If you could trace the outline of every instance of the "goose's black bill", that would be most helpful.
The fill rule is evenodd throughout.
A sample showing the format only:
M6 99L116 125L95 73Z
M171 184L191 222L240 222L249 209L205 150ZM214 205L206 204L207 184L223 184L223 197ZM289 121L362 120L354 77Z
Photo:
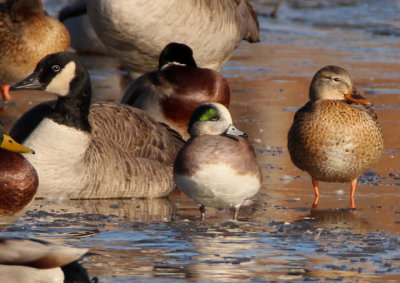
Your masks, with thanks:
M25 89L34 90L44 90L45 86L39 81L39 78L37 73L34 73L32 74L23 80L15 84L10 87L10 91L25 90Z

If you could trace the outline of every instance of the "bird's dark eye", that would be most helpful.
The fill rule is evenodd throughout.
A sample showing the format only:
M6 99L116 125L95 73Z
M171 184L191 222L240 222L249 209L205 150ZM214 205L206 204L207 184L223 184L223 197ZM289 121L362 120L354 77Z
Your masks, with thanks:
M335 77L332 79L337 82L341 81L340 80L339 78Z
M59 72L61 69L59 65L54 65L53 64L52 69L54 72Z

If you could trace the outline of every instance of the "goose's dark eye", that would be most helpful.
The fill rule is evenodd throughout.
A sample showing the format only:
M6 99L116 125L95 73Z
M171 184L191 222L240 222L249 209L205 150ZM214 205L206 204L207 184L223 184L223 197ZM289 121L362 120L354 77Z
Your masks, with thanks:
M332 79L335 81L338 82L340 81L340 79L336 77Z
M61 69L59 65L54 65L53 64L52 69L54 72L59 72Z

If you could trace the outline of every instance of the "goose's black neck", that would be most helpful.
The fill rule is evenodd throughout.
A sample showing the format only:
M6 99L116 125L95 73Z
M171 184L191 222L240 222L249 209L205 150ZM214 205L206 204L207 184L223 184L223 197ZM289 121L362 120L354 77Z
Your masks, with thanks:
M54 112L48 117L60 124L64 125L88 132L90 132L91 128L88 117L89 116L91 97L91 86L89 74L84 70L77 70L75 77L71 82L69 92L66 96L59 96Z

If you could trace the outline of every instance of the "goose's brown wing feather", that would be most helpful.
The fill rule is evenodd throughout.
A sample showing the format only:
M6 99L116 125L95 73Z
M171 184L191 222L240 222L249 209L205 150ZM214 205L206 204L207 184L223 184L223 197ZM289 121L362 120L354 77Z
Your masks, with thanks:
M89 187L81 192L81 198L97 196L102 197L134 197L138 198L165 197L174 187L172 172L173 163L178 151L183 145L183 141L179 135L164 125L156 122L142 111L133 107L105 102L92 103L89 118L92 129L91 140L86 152L85 161L90 169L89 176ZM110 184L108 187L103 184Z

